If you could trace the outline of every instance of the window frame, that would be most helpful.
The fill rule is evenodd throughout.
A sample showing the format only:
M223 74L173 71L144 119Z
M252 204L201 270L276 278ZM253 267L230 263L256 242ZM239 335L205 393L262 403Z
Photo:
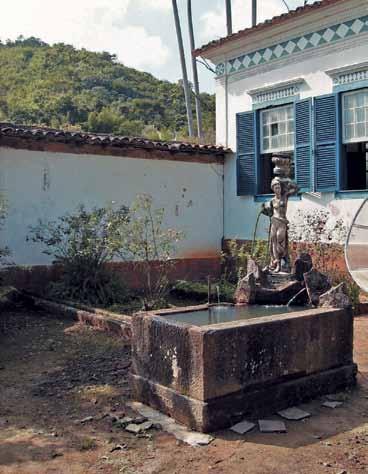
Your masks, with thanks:
M260 109L259 120L259 126L260 130L259 139L260 139L259 150L260 155L267 154L285 152L295 152L295 119L294 102L279 106L269 107L264 109ZM293 136L292 145L289 147L270 148L264 151L263 144L264 137L263 130L263 118L264 114L269 113L275 110L285 109L289 108L292 112L293 116L293 125L294 125L292 134ZM283 134L284 136L289 135L287 134ZM289 122L287 120L285 123ZM268 137L271 138L271 135Z
M342 146L357 143L368 143L368 131L366 136L357 138L350 139L346 139L345 120L345 102L344 98L347 96L358 95L359 93L366 92L368 95L368 87L363 88L355 89L341 93L341 125L342 129L341 144ZM368 116L366 122L368 124ZM355 127L355 121L354 124Z

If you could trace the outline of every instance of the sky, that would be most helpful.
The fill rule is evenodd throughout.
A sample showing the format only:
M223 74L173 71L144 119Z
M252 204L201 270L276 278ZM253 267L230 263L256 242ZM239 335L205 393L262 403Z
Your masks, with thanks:
M181 77L181 73L171 0L64 0L60 2L53 0L17 0L3 4L0 19L0 40L15 39L20 35L37 37L51 44L61 42L94 51L107 51L117 55L119 61L128 66L149 72L159 78L175 82ZM197 47L226 35L225 7L225 0L192 0L193 16ZM250 26L251 12L251 0L232 0L234 32ZM287 11L282 0L258 0L258 22ZM203 66L199 64L200 84L202 91L214 92L214 75ZM183 36L186 46L186 53L190 52L186 16L186 0L177 0L181 18ZM303 0L287 0L290 7L294 8L303 4ZM187 67L191 78L190 57L187 53Z

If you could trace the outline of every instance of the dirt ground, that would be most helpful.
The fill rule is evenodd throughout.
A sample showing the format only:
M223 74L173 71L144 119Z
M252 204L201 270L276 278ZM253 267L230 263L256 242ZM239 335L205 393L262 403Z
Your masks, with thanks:
M321 399L302 406L313 415L303 422L287 422L288 434L261 434L256 430L243 436L237 435L228 430L215 433L215 439L208 447L194 448L177 441L173 436L159 430L151 430L144 435L135 436L114 425L110 415L135 415L124 405L129 398L129 385L127 379L130 363L129 348L113 337L76 325L72 322L54 319L49 315L14 313L1 316L2 321L6 320L5 334L0 332L0 474L11 474L158 473L200 473L309 474L318 473L347 474L368 472L368 316L355 319L355 358L359 365L359 386L347 395L342 408L330 409L321 407Z

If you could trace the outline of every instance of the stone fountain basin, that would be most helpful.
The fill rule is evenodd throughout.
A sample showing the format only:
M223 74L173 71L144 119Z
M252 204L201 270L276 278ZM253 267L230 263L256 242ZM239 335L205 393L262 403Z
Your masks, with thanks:
M323 394L332 393L354 384L357 370L353 360L353 317L350 309L320 308L201 326L184 322L186 314L208 309L207 305L154 312L139 313L133 316L132 333L132 368L131 379L134 398L167 414L194 430L208 432L227 427L246 417L253 418L266 415Z

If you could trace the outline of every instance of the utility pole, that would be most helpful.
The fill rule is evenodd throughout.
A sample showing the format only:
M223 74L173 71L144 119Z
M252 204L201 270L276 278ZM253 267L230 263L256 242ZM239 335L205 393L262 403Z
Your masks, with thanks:
M200 94L198 74L197 64L196 59L193 53L195 49L195 43L193 23L192 14L192 0L187 0L187 7L188 21L190 42L191 54L193 75L193 79L195 98L197 121L198 136L201 143L204 137L203 130L202 111L200 99Z
M227 30L227 35L231 35L232 33L232 11L231 0L225 0L226 6L226 12Z
M189 85L186 65L184 49L179 16L177 4L176 0L172 0L173 11L175 23L178 45L181 64L183 79L183 84L186 106L187 113L188 127L189 136L192 137L194 136L193 127L193 118L191 104L191 93Z
M252 0L252 27L256 26L257 24L257 0Z

